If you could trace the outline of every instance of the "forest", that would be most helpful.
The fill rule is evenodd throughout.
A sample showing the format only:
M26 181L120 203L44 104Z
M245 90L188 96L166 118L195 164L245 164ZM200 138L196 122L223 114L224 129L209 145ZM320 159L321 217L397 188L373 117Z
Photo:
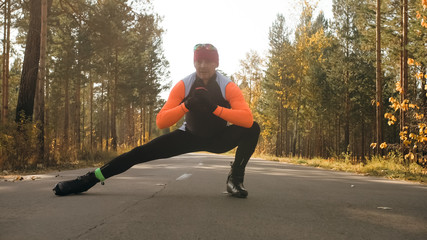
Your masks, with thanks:
M246 59L241 61L241 69L234 77L244 91L257 120L262 126L262 136L258 150L278 156L292 157L348 159L355 162L363 162L371 156L393 154L401 156L404 163L412 162L425 163L427 134L426 122L426 76L427 47L426 34L426 16L427 0L408 1L392 0L371 1L333 0L333 20L327 20L322 13L314 16L316 5L304 0L302 10L296 30L292 32L286 28L286 17L279 14L269 30L269 53L265 60L257 52L248 52Z
M249 49L237 73L226 73L242 90L255 118L262 130L256 153L276 156L305 158L348 159L355 162L364 162L372 156L398 155L406 163L414 162L424 165L427 160L427 0L333 0L333 19L326 19L323 13L316 10L314 1L302 0L299 19L288 19L279 12L269 30L269 50L266 56ZM2 32L1 64L0 169L19 169L53 166L81 161L97 161L111 153L115 154L129 150L179 126L164 130L157 129L155 122L156 114L165 102L159 95L170 88L168 62L164 54L162 38L165 30L161 26L162 17L155 13L151 1L104 0L100 1L88 0L6 0L0 2ZM287 21L297 21L296 29L287 29Z

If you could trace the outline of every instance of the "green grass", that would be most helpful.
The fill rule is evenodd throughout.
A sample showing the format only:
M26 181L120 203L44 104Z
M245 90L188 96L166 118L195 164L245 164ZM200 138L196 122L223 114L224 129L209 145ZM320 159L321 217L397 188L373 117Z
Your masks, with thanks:
M3 179L9 176L31 175L42 174L50 172L62 171L69 170L85 168L95 168L100 167L118 155L118 153L111 151L95 151L92 153L86 152L79 153L79 160L68 161L58 162L52 166L44 166L43 164L31 165L25 168L17 170L18 169L0 169L0 179Z
M423 183L427 183L427 169L415 163L411 163L408 165L402 163L397 156L393 156L373 158L364 163L357 163L346 160L336 159L326 159L316 158L312 159L292 158L284 158L269 156L259 156L264 159L281 162L285 162L294 164L310 166L339 171L358 173L363 175L384 177L390 179L413 181Z

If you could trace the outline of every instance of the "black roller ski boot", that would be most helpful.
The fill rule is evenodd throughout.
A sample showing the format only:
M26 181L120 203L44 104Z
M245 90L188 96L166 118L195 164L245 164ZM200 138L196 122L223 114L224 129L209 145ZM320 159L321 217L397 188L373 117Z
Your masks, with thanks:
M86 191L92 187L97 183L100 181L95 177L95 173L93 172L88 172L88 173L82 176L80 176L73 180L59 182L56 185L53 189L53 191L56 195L61 196L65 196L71 194L76 194L81 193Z
M245 189L243 185L244 175L244 170L242 171L235 171L231 170L228 176L227 181L227 192L232 195L230 196L241 198L245 198L249 195L248 194L247 190Z

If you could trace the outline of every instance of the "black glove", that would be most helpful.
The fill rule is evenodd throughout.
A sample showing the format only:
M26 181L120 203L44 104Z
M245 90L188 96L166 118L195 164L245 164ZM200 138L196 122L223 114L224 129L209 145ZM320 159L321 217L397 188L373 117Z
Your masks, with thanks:
M217 108L217 104L213 103L213 102L209 96L208 91L206 88L202 87L199 87L195 89L195 92L194 97L203 107L207 111L211 113L212 112Z
M190 111L193 111L200 107L199 106L198 100L194 97L188 97L184 102L185 107Z

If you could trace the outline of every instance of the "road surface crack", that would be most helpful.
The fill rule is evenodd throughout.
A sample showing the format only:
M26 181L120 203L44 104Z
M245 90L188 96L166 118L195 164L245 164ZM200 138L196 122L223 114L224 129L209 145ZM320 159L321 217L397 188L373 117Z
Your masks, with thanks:
M155 191L152 195L148 196L147 198L141 199L130 205L124 208L120 211L109 216L103 219L97 224L94 226L89 228L85 231L78 235L77 235L75 239L79 239L84 236L88 234L90 234L90 232L104 225L108 220L125 213L125 212L144 201L147 200L154 198L155 196L161 192L166 189L167 184L158 184L158 186L162 186L159 190ZM71 238L69 239L73 239L75 238Z
M153 198L158 194L164 190L166 189L167 185L168 184L157 184L157 186L162 186L159 190L154 192L152 195L145 199L144 199L140 201L152 199Z

